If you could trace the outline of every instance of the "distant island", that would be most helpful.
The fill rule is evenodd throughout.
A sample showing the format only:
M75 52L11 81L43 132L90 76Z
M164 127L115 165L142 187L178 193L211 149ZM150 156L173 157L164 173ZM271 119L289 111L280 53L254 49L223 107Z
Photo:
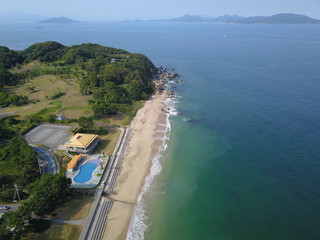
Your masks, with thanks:
M320 20L309 17L304 15L288 13L282 13L269 16L261 16L247 17L243 17L236 15L227 15L216 17L205 16L205 17L197 15L185 15L177 18L165 19L145 21L146 22L203 22L224 23L247 24L320 24ZM142 20L135 20L136 22Z
M80 21L73 20L62 16L63 17L51 18L39 21L37 22L40 23L76 23Z

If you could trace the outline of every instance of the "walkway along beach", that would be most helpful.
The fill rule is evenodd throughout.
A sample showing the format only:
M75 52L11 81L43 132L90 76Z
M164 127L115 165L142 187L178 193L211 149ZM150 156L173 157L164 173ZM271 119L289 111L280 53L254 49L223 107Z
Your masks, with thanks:
M121 173L118 178L117 185L115 189L115 194L110 196L114 201L113 206L108 216L108 222L105 234L103 239L126 239L131 217L142 188L149 173L152 163L152 159L159 151L164 144L164 136L167 124L167 114L164 110L165 106L165 101L168 96L168 92L164 91L160 94L158 94L154 97L146 102L143 108L138 111L131 125L132 132L127 150L124 159Z

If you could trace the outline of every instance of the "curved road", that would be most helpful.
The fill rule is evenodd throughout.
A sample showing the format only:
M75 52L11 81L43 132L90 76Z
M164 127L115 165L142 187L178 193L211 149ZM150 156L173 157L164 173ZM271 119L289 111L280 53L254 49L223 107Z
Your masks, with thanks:
M57 161L55 157L50 150L45 148L36 146L32 146L33 149L37 152L37 156L42 162L43 166L41 170L42 175L43 174L48 173L58 173L59 171L59 166Z

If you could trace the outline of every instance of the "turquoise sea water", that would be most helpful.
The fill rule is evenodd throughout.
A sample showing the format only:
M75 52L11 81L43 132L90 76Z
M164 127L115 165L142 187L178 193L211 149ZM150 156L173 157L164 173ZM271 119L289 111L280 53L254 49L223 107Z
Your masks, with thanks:
M0 44L19 50L39 41L55 40L68 45L86 42L92 42L145 54L156 64L175 68L184 83L175 89L180 96L175 105L179 115L170 117L172 129L167 149L160 161L162 170L154 179L151 187L141 200L143 212L137 215L144 221L129 231L134 238L180 240L206 239L219 240L320 240L320 108L320 25L256 25L152 23L83 23L67 25L0 25Z

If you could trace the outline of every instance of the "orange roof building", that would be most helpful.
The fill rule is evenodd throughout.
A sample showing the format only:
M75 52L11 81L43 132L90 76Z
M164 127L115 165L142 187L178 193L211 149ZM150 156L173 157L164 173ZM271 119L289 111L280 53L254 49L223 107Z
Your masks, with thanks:
M90 153L97 145L99 141L98 136L99 135L78 133L68 140L65 144L66 149L71 152L75 152L79 153L86 154Z
M72 159L68 164L68 166L67 171L69 172L73 172L75 169L79 160L80 160L82 156L80 155L75 155Z

